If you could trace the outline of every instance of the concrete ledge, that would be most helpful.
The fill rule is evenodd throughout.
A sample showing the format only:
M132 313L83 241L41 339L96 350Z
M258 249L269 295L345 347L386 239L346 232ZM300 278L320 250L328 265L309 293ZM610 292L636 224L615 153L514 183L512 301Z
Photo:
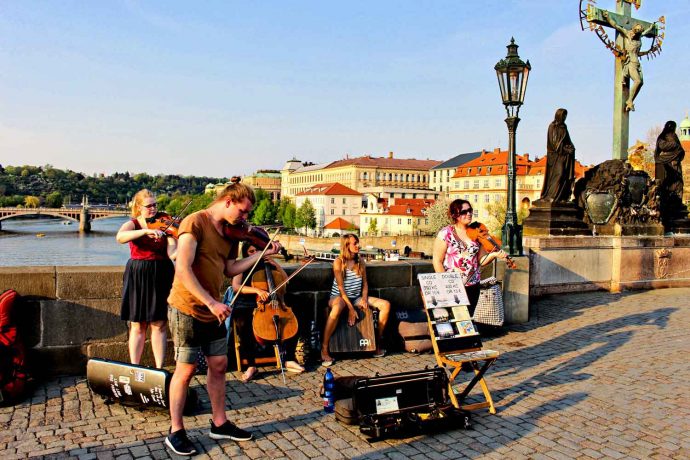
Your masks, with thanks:
M56 267L37 267L0 267L0 292L10 289L14 289L22 296L31 296L45 298L51 298L55 297L56 275Z
M118 266L79 267L81 266L69 267L56 267L56 287L55 296L60 299L88 299L121 298L123 285L123 279L124 267Z
M41 335L40 346L47 347L65 345L80 345L84 342L93 339L116 341L127 341L127 323L119 319L119 300L101 299L82 299L73 301L55 300L41 301ZM118 313L113 313L116 308Z

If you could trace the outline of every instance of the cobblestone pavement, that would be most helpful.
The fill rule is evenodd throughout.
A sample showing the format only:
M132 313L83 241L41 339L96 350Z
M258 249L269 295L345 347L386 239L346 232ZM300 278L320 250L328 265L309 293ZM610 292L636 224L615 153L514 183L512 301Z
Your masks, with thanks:
M333 416L322 413L317 392L323 373L321 369L300 375L288 375L287 386L275 372L264 372L262 378L248 384L240 384L237 373L228 373L228 416L255 434L253 442L212 441L207 435L210 408L206 399L196 416L185 418L189 435L207 458L411 458L415 459L472 458L641 458L690 458L690 338L686 329L690 322L689 289L666 289L618 294L592 293L548 297L535 302L532 322L510 328L506 334L485 340L485 347L500 350L503 354L486 376L499 412L492 416L485 410L473 412L473 430L455 430L370 443L353 427L338 425ZM0 450L4 459L44 456L50 458L169 458L162 439L169 426L168 413L137 410L116 405L108 406L91 394L83 377L64 377L42 384L28 403L0 409ZM334 367L335 375L369 375L419 369L434 364L433 356L399 353L378 359L340 360ZM201 388L205 378L197 378L194 383Z

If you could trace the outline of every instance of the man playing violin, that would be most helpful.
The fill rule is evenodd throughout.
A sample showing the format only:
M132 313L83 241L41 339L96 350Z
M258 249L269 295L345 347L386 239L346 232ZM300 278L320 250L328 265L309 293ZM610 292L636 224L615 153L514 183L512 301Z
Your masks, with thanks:
M211 427L209 436L214 439L231 439L237 441L252 440L252 434L236 426L227 419L225 411L225 375L227 368L227 345L225 319L231 315L231 308L219 301L224 275L231 278L249 269L260 255L258 254L236 261L239 241L224 236L224 225L239 224L247 218L255 202L253 189L237 180L226 188L206 209L191 214L181 222L178 232L177 268L169 299L169 324L175 347L176 367L170 385L171 430L164 443L178 455L192 456L198 452L186 435L182 415L189 384L195 372L196 358L200 350L206 356L208 364L207 387L212 409ZM271 255L280 251L281 245L275 241L264 254Z
M133 364L139 364L141 359L146 339L147 329L151 328L151 342L156 368L163 368L167 339L167 300L171 287L174 274L174 267L172 261L175 257L177 243L174 238L166 236L162 230L149 227L149 222L159 214L155 197L149 190L143 189L135 194L132 202L131 219L123 224L117 232L116 241L121 244L129 243L131 256L127 263L123 279L123 291L121 307L121 319L129 322L129 333L128 344L130 360Z
M473 210L469 201L457 199L450 203L448 213L452 224L441 229L438 234L433 247L433 264L435 272L457 271L462 275L465 282L464 286L470 303L468 310L472 317L479 297L480 266L489 264L496 258L505 259L508 255L502 250L487 252L477 240L468 235L473 216Z

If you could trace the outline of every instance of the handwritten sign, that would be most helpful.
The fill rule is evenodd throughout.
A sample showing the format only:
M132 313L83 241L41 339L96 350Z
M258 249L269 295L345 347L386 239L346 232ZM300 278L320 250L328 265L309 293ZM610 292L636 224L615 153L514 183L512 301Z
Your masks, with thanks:
M462 305L469 305L469 300L465 291L462 276L456 272L447 272L443 273L437 273L419 274L418 278L425 304L427 308L442 307L448 307Z

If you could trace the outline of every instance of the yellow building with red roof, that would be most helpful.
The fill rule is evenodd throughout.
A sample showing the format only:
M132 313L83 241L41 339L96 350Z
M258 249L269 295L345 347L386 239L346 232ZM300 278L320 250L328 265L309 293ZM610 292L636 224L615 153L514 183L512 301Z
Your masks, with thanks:
M449 192L449 198L453 200L458 198L467 200L472 204L475 218L481 221L490 217L488 206L493 203L502 203L504 207L507 200L508 168L508 151L497 148L492 151L483 150L478 157L457 167L456 171L451 180ZM516 203L518 207L526 210L530 208L532 202L540 197L546 165L546 155L533 161L529 159L529 154L516 154ZM575 167L575 179L582 177L588 168L576 160Z
M351 228L355 229L359 227L360 213L362 206L362 194L359 192L336 182L337 183L326 183L316 184L298 193L295 197L295 206L299 209L307 199L312 203L315 211L316 225L315 235L324 235L329 232L324 231L329 224L337 219L343 220L349 223Z
M389 199L369 200L368 206L363 209L360 218L361 225L360 234L364 236L415 235L426 233L429 229L429 222L426 211L436 200L428 199L391 198ZM371 221L375 221L376 233L371 231Z
M349 158L322 164L304 164L296 159L289 160L281 171L281 196L291 198L317 184L337 182L361 193L377 190L380 192L386 189L399 189L398 196L406 192L434 193L430 190L429 177L429 170L442 162L434 160L403 159L395 158L393 152L390 152L387 157L373 157L369 155L353 158Z

